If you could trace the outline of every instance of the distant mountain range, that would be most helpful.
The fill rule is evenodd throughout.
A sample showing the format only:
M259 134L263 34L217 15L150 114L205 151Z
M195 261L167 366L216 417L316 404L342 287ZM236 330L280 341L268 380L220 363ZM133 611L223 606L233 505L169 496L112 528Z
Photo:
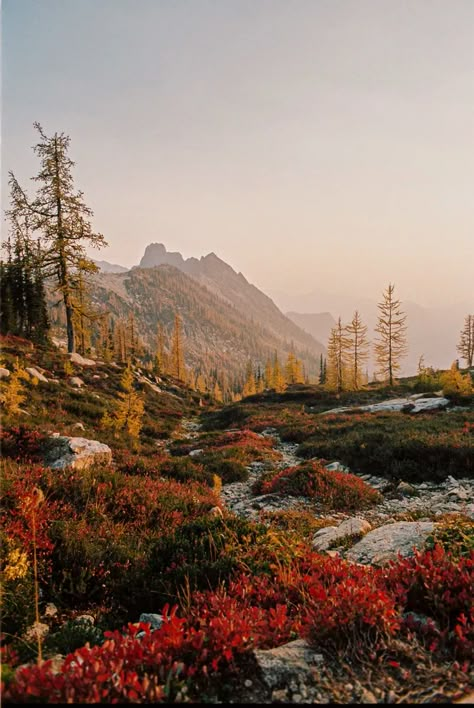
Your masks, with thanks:
M163 244L151 244L146 249L140 264L129 270L102 262L101 271L94 278L94 301L106 307L114 317L126 317L133 311L141 335L151 348L155 348L157 325L160 321L171 334L175 313L179 312L183 318L187 363L207 374L215 368L225 372L227 376L241 379L248 360L264 365L266 359L277 351L282 364L292 349L303 362L306 373L313 378L319 374L319 356L326 353L324 345L302 329L279 310L272 300L213 253L203 257L185 259L178 253L168 252Z
M442 307L423 307L413 302L403 300L403 295L399 290L396 294L402 302L402 309L407 315L408 356L403 360L401 375L414 375L417 371L419 358L423 354L425 365L443 369L448 368L459 355L456 350L465 316L473 311L473 303L463 302ZM318 327L319 322L329 322L320 314L300 314L318 312L319 308L329 310L334 319L341 317L345 324L352 319L354 310L358 309L364 322L368 327L369 338L375 339L374 329L379 312L377 302L354 296L343 296L317 291L304 295L291 295L275 291L271 293L276 303L283 309L292 311L287 313L295 322L326 344L328 339L324 337L324 326ZM373 363L369 361L369 370L373 371Z

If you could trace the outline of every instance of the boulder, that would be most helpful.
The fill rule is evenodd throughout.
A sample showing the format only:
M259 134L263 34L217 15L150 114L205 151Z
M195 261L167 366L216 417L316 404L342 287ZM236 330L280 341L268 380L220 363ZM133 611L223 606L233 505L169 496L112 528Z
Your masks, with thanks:
M24 370L33 378L36 378L38 381L46 383L48 382L48 379L40 372L35 368L33 367L28 367Z
M8 369L1 367L0 368L0 379L8 378L10 376L10 372Z
M81 366L91 367L96 365L96 361L86 358L82 357L79 353L70 353L69 356L71 363Z
M98 463L111 463L112 459L112 452L109 446L94 440L90 440L80 437L72 437L59 436L50 438L49 448L45 457L45 464L53 469L62 469L66 467L71 467L78 470L87 468L93 464Z
M294 679L312 682L313 678L312 667L323 663L323 656L315 652L306 640L298 639L276 648L268 650L254 650L254 656L264 682L270 689L279 689L284 688Z
M410 484L404 481L402 481L396 486L396 491L405 496L416 496L418 493L416 488Z
M335 408L321 413L322 415L342 413L355 410L362 412L395 411L403 411L411 413L417 413L422 411L435 410L440 410L446 408L449 403L448 399L438 396L428 398L424 397L415 399L411 398L401 398L391 399L377 403L361 406Z
M379 527L371 531L350 549L345 556L347 560L363 564L384 565L391 560L396 560L399 553L404 557L413 555L413 548L421 548L429 535L433 532L435 525L432 521L426 522L397 522Z
M189 456L193 457L201 455L204 451L203 449L194 449L189 452Z
M72 425L72 429L75 430L85 431L85 427L83 423L81 422L76 422Z
M313 537L312 546L316 551L327 551L330 547L351 536L361 536L371 531L372 527L368 521L359 517L352 517L344 521L337 527L331 526L320 529Z
M76 387L81 388L84 384L83 380L78 377L72 377L69 379L69 383L73 386Z

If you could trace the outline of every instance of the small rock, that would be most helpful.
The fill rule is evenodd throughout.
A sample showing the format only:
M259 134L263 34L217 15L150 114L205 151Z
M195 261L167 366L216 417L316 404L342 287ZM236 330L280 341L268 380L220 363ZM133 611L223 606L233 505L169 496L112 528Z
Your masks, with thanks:
M69 379L69 383L73 386L76 387L81 388L84 384L83 380L78 377L72 377Z
M199 455L203 453L204 450L202 449L194 449L196 450L192 450L189 452L189 456L194 457Z
M286 688L282 688L284 689L276 689L272 691L272 702L287 702L288 693Z
M302 695L298 693L294 693L292 697L292 701L295 703L301 703L303 699Z
M340 541L351 536L359 536L368 533L372 528L371 524L363 518L357 517L352 517L344 521L337 527L327 527L318 531L313 538L312 547L318 551L327 551L331 546ZM323 534L319 533L322 531L327 531Z
M39 381L47 383L48 379L40 372L35 368L31 367L29 367L25 369L28 374L32 377L35 378Z
M396 489L396 491L406 496L414 496L418 493L415 487L408 483L404 481L401 481L398 485Z
M8 369L1 367L0 368L0 379L7 378L10 376L10 372Z
M244 686L247 688L249 688L253 686L253 681L249 679L246 679L244 682Z
M161 614L151 613L142 613L139 618L139 622L144 623L149 623L152 630L160 629L162 625L163 621L163 617Z
M85 427L83 423L79 422L77 422L72 425L72 429L74 430L78 430L85 431Z
M299 639L270 650L254 650L254 656L260 669L263 680L270 689L289 687L294 691L298 690L296 679L311 683L313 679L312 666L323 662L323 656L316 653L306 641Z
M92 366L96 366L96 362L94 360L82 357L79 353L70 353L69 356L71 362L77 365L89 367Z
M390 560L397 558L398 552L404 557L413 555L413 549L422 547L427 538L434 530L435 524L431 522L397 522L387 524L369 532L365 537L351 548L346 555L346 559L363 564L370 564L383 565Z
M350 470L349 468L338 461L335 461L326 465L325 464L325 468L330 471L339 471L348 473Z

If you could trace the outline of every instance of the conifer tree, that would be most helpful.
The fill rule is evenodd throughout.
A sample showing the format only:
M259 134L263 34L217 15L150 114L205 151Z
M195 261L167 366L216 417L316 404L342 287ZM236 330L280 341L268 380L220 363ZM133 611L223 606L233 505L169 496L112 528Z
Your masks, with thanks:
M264 381L266 389L270 389L274 388L274 383L273 366L270 358L268 358L265 365Z
M7 385L2 394L0 400L5 410L8 415L14 415L19 412L21 403L23 403L26 398L26 394L23 388L22 381L29 378L27 372L19 365L18 361L16 361L13 372L9 378Z
M247 397L256 393L256 382L252 364L253 363L249 360L246 371L246 377L242 393L243 397Z
M155 366L155 370L158 375L163 375L167 372L168 365L165 346L166 338L163 326L161 322L158 322L157 329L157 342L156 347Z
M222 402L223 398L221 387L219 385L218 381L216 380L214 385L213 392L213 396L217 401Z
M392 386L396 375L400 368L400 360L407 354L406 325L406 316L401 309L401 301L394 298L394 285L390 284L383 295L383 301L377 305L380 312L375 330L380 336L375 344L375 354L378 374Z
M33 125L39 133L39 141L33 150L41 160L41 167L37 176L33 178L38 184L36 196L32 201L20 186L13 173L10 171L10 184L12 189L13 209L31 219L33 229L41 233L43 250L42 265L43 276L55 279L57 289L61 294L65 310L68 348L69 353L75 350L74 324L74 287L71 276L81 260L88 260L85 249L86 245L99 248L107 245L103 236L92 232L89 220L93 213L83 200L83 193L74 189L72 170L74 163L68 155L70 138L63 133L56 133L49 138L38 122Z
M172 337L171 358L171 372L174 377L179 380L184 380L185 374L184 356L182 338L182 321L181 316L177 313L174 320L174 328Z
M347 378L348 350L351 342L345 333L345 329L342 324L340 316L336 326L331 329L327 350L327 373L325 385L328 389L339 393L347 388Z
M466 362L468 368L472 368L474 356L474 315L466 315L463 329L461 330L459 342L457 346L457 350L461 356Z
M287 361L285 367L285 382L288 384L303 383L304 381L303 373L302 368L302 363L295 355L293 351L290 351L288 354Z
M135 390L134 384L133 373L129 361L121 379L121 390L118 394L119 399L112 415L105 414L102 421L103 427L111 427L118 432L126 430L132 438L138 438L141 430L144 411L144 397Z
M278 358L277 352L275 352L273 366L273 386L276 392L282 392L286 389L285 379L282 372Z
M352 321L345 327L348 337L348 345L347 349L348 361L348 372L349 376L348 387L353 390L358 390L362 384L364 378L363 373L363 368L367 361L369 356L367 334L367 326L363 324L357 309L354 313Z

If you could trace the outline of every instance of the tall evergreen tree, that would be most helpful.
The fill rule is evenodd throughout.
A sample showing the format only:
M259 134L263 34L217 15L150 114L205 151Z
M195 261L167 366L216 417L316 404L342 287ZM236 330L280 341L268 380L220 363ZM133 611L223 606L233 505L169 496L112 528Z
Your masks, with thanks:
M377 373L392 386L396 375L400 368L400 361L407 354L406 325L406 314L402 312L400 300L394 298L394 285L390 284L383 294L383 301L377 305L380 312L375 330L379 335L379 339L375 344L375 354L377 366Z
M364 378L363 368L367 361L369 356L367 334L367 326L363 324L357 309L354 313L351 323L346 326L346 330L348 337L348 351L347 349L348 359L349 387L355 390L359 389Z
M36 196L32 201L20 186L13 173L10 171L10 184L12 189L13 209L31 219L32 228L41 233L43 251L42 264L43 274L55 280L57 289L61 294L65 310L68 348L69 353L75 350L74 324L74 285L71 277L79 262L89 260L86 255L85 247L90 246L99 248L107 245L103 236L92 231L89 220L94 212L85 204L82 191L75 191L72 170L74 163L68 155L70 138L63 133L56 133L48 138L39 123L33 124L39 135L39 141L33 149L42 164L37 176L33 178L38 184Z
M345 332L345 328L342 323L340 316L336 326L331 329L327 350L327 359L328 367L325 386L326 385L328 389L337 391L338 393L347 388L347 374L348 352L350 341Z
M457 350L461 356L461 357L465 359L468 368L472 368L474 356L474 315L466 315L463 329L461 330L459 342L457 346Z
M172 337L171 358L171 372L173 376L179 380L184 380L185 374L184 355L182 338L182 321L181 316L177 313L174 320L174 328Z

